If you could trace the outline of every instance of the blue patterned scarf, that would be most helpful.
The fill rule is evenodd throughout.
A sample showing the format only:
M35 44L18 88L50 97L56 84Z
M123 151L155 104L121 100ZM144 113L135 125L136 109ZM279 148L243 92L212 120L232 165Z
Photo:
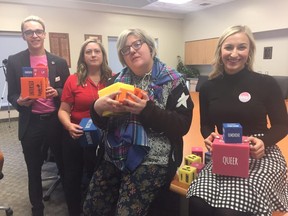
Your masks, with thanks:
M142 162L150 150L150 145L148 142L147 133L139 120L139 116L131 113L120 116L110 117L109 122L109 127L105 146L108 157L119 169L125 172L133 172ZM168 67L157 58L155 56L151 76L151 81L148 86L148 93L149 99L153 101L156 100L161 103L163 99L162 93L163 89L163 85L169 82L172 82L172 89L176 86L177 82L181 75L172 68ZM121 82L133 85L131 78L132 71L127 66L118 75L114 82Z

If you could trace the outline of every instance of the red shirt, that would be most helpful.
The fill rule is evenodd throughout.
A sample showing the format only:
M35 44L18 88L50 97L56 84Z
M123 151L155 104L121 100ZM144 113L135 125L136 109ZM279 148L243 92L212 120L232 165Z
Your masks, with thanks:
M97 85L89 78L88 77L86 81L84 85L85 86L77 85L78 81L78 78L76 74L74 74L69 76L65 83L62 94L61 101L64 102L68 103L72 105L71 110L71 122L78 124L79 124L82 118L85 118L90 117L90 109L92 102L99 98L98 94L98 90L99 90L105 87L104 84L100 83Z

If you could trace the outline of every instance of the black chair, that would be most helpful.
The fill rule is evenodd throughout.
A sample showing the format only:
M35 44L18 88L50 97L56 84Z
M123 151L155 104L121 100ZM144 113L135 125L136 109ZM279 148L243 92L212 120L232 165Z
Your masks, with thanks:
M4 176L2 172L2 170L4 162L4 157L2 152L0 150L0 181ZM13 215L13 211L10 207L6 206L0 206L0 210L4 210L6 212L6 216L11 216Z
M57 187L61 182L60 176L57 170L56 174L51 176L45 177L42 178L42 182L47 181L53 181L51 185L48 189L44 194L43 196L43 200L46 201L50 200L50 197L53 192L54 192ZM54 157L52 153L50 147L47 151L47 156L45 162L44 160L44 164L50 162L54 162Z
M276 81L278 84L282 92L283 96L284 99L288 99L288 76L273 76Z
M196 89L196 92L199 92L202 84L208 80L208 75L200 75L198 78L198 82L197 83L195 91Z

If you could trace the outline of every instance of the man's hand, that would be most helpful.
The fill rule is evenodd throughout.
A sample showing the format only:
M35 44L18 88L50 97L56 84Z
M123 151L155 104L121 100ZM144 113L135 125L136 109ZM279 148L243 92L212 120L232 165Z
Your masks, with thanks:
M23 98L20 96L17 100L18 105L28 107L32 105L32 103L36 100L34 99L30 99L29 97Z

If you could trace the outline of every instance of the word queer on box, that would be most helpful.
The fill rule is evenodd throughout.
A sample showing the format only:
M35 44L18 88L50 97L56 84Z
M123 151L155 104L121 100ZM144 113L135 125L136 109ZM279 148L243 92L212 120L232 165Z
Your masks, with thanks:
M240 177L247 178L249 175L249 154L250 148L249 143L246 136L242 136L242 128L240 124L236 123L223 123L223 136L218 136L220 137L214 139L212 149L213 147L212 160L213 164L212 168L212 172L216 174L230 176Z

